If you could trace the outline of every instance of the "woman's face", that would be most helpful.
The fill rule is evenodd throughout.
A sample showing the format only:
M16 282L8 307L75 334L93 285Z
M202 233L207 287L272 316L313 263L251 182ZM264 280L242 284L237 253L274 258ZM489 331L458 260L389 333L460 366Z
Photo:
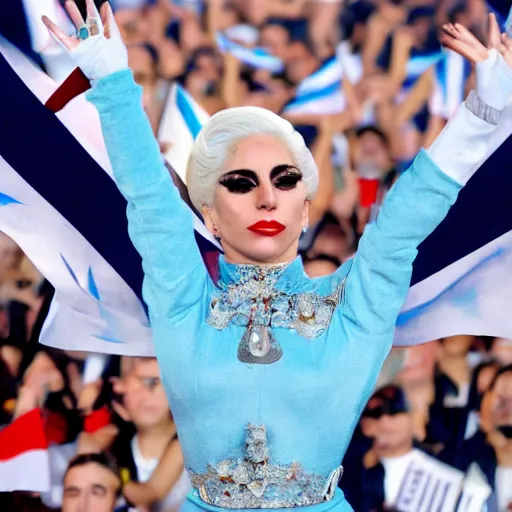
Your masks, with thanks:
M301 170L295 166L290 152L282 142L269 135L250 136L239 142L235 150L223 169L215 186L213 203L212 207L204 207L203 212L207 226L214 235L220 237L227 261L234 263L263 264L271 264L292 261L297 255L298 240L302 229L307 225L309 203L306 199L307 192L303 182Z

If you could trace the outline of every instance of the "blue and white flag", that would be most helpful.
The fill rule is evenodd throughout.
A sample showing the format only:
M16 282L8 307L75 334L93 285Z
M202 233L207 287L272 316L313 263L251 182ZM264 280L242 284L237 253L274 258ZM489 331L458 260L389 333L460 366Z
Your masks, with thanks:
M395 345L411 345L457 334L486 335L512 339L512 203L509 198L512 188L512 107L508 106L504 113L502 122L489 146L487 158L475 165L477 171L461 192L457 201L441 224L420 246L415 262L410 291L398 319L395 338Z
M265 69L276 74L284 70L284 65L281 59L269 53L266 49L257 47L250 48L231 40L231 39L221 32L216 32L216 38L217 46L221 52L231 54L238 58L240 61L252 67L259 69Z
M164 146L169 146L164 155L167 160L172 163L173 167L184 182L186 184L186 170L190 153L191 153L193 142L203 125L209 118L208 113L199 105L195 101L185 89L175 82L171 87L164 107L158 131L157 137L160 144Z
M446 50L442 59L437 62L434 67L434 89L429 102L429 109L432 114L447 119L454 115L456 110L465 98L465 88L467 80L471 73L471 64L460 55L451 50Z
M112 178L110 166L102 139L98 116L82 96L77 98L56 116L41 103L49 98L58 86L29 62L23 55L4 41L1 46L0 65L0 95L2 103L0 123L0 229L13 238L55 288L55 297L41 335L41 342L59 348L76 349L80 347L93 352L108 352L129 355L151 355L153 351L149 323L141 299L142 270L140 257L136 253L127 235L127 224L124 211L126 202L119 192Z
M26 58L4 44L0 56L0 229L13 238L57 290L41 336L41 342L59 348L128 355L152 356L151 331L142 297L142 261L128 238L125 201L113 181L95 109L80 95L56 115L42 103L57 89L55 83L28 62ZM512 301L512 206L509 197L512 186L512 111L506 109L504 121L494 139L486 160L477 164L479 168L444 221L420 247L415 263L411 289L398 321L396 339L397 345L412 345L455 334L478 334L512 338L512 316L509 312ZM184 91L175 87L169 99L159 136L168 138L173 126L181 132L168 156L185 182L184 155L172 156L172 150L190 151L191 140L207 117ZM196 238L200 246L213 248L214 241L197 216Z
M439 63L444 57L444 50L438 50L427 54L412 55L407 62L406 67L406 75L402 85L402 90L406 91L413 87L414 85L423 74L432 67Z
M114 354L148 356L153 355L151 331L142 298L142 274L141 259L128 238L125 201L113 181L110 164L102 138L98 115L83 95L76 98L56 115L43 104L55 91L58 86L10 44L0 41L0 96L2 100L0 128L0 229L13 238L55 288L55 296L41 335L41 343L59 348ZM196 230L203 235L197 238L209 250L216 244L200 219L196 218ZM170 117L182 111L177 108Z
M295 96L283 109L282 114L289 116L308 114L314 115L335 114L342 112L346 106L346 100L342 90L343 67L341 61L335 55L329 59L316 71L302 81L297 87Z

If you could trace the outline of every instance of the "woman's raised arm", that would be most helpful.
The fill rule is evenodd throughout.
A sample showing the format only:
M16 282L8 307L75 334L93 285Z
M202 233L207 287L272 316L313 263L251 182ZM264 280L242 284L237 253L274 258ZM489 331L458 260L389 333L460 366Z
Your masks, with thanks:
M199 301L206 283L207 272L195 240L192 214L181 198L165 165L148 119L142 107L142 88L135 83L128 65L127 51L121 39L110 5L106 1L101 7L101 19L92 0L87 0L87 22L83 20L74 2L66 1L66 7L77 28L77 37L68 37L63 31L47 18L43 19L50 31L66 48L77 65L91 81L92 87L86 98L94 104L99 113L104 138L117 186L128 202L127 212L129 233L134 245L143 258L144 282L144 298L150 308L151 315L165 316L181 315L190 307Z
M417 254L417 247L442 221L455 201L460 190L470 178L487 154L490 139L500 121L501 113L507 104L512 92L512 43L496 34L497 24L491 17L491 44L489 49L472 39L471 34L457 26L447 26L443 43L474 61L477 67L477 92L473 91L428 150L422 150L412 165L395 184L387 196L375 222L367 226L347 277L343 307L344 316L355 328L374 335L392 332L409 288L413 263Z

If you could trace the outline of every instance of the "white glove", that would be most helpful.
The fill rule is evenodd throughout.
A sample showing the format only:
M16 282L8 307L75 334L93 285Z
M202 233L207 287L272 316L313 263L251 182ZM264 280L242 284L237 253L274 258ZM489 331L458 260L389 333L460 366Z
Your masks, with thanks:
M503 57L495 48L489 50L489 57L482 61L476 63L476 91L481 100L490 106L500 111L506 107L512 95L512 69L507 63Z
M57 26L48 19L43 19L53 37L68 53L73 61L90 80L98 80L118 71L128 69L128 53L122 39L109 3L105 2L106 6L102 8L103 20L91 0L87 0L89 12L88 21L93 17L100 33L94 35L90 35L87 39L79 41L76 37L69 37ZM66 7L77 28L83 21L76 6L72 4Z

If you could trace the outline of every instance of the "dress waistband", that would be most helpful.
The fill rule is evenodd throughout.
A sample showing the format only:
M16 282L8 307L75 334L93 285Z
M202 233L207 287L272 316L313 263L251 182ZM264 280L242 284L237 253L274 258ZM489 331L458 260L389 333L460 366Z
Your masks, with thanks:
M244 458L223 460L215 465L209 465L205 473L199 475L188 469L189 475L196 492L203 502L213 506L230 509L255 509L260 508L269 509L288 508L315 505L332 499L343 471L342 465L336 468L327 476L309 473L305 471L300 463L296 462L289 465L283 465L271 463L267 444L265 427L261 425L248 425L245 448L246 454Z

